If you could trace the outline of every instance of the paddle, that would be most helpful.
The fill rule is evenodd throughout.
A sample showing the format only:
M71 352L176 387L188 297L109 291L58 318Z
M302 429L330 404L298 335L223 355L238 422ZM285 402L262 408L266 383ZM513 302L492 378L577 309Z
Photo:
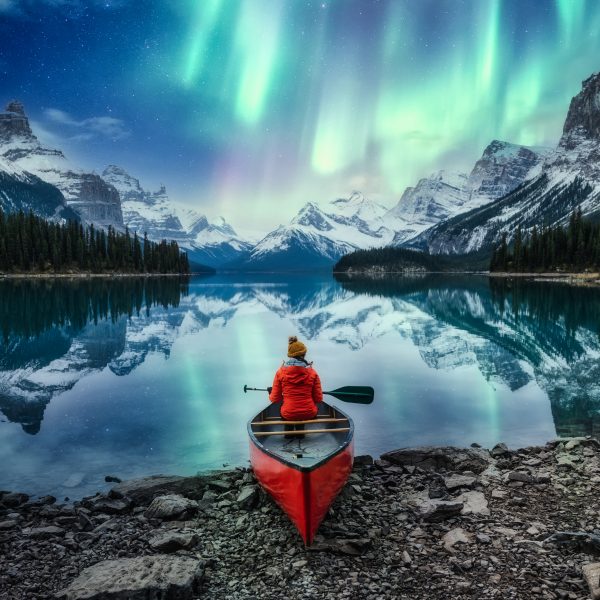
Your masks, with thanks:
M367 386L346 386L330 391L324 391L322 394L332 396L342 401L351 403L368 404L372 403L374 398L374 388ZM255 388L244 385L244 394L248 391L269 391L267 388Z

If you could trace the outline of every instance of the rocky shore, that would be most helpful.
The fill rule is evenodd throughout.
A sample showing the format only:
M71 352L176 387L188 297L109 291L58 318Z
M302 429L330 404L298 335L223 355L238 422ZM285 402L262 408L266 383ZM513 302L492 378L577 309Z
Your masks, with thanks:
M417 448L392 451L375 460L358 456L349 482L332 507L313 546L305 550L299 535L277 506L258 487L251 472L243 469L215 472L191 478L159 476L115 484L111 491L70 504L58 504L53 497L30 499L25 494L0 492L0 594L2 600L93 600L116 599L191 600L196 598L233 599L426 598L573 599L600 598L600 512L598 504L600 477L600 443L587 437L552 441L545 446L511 450L500 444L490 451L479 448Z

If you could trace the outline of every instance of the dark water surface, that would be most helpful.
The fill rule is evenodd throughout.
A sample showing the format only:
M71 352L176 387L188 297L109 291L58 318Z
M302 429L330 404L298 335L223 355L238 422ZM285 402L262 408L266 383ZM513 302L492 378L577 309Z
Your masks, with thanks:
M242 392L243 385L268 386L285 353L287 335L295 333L305 342L326 390L345 385L372 385L377 392L374 405L342 405L356 421L356 452L377 454L396 447L429 444L468 445L474 441L489 447L501 440L515 447L545 442L559 434L596 434L600 404L600 290L570 287L556 283L515 282L471 276L407 278L366 283L334 280L325 276L270 276L263 279L218 276L180 281L176 279L0 281L0 488L75 498L103 488L105 474L125 478L156 473L191 474L208 468L246 464L248 453L246 421L266 403L266 394Z

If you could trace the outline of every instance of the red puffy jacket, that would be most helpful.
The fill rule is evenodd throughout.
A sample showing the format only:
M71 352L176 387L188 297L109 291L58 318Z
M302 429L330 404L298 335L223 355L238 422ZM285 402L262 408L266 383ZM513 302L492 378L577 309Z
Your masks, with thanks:
M323 396L320 379L316 371L310 366L292 359L279 368L275 375L271 392L269 398L271 402L283 401L281 409L281 416L288 420L302 420L315 418L318 411L317 404L323 401Z

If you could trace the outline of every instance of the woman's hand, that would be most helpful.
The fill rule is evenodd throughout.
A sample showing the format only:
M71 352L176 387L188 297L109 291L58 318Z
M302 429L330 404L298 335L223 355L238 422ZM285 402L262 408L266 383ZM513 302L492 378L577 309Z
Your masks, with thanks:
M270 395L272 391L272 387L267 387L267 390Z

